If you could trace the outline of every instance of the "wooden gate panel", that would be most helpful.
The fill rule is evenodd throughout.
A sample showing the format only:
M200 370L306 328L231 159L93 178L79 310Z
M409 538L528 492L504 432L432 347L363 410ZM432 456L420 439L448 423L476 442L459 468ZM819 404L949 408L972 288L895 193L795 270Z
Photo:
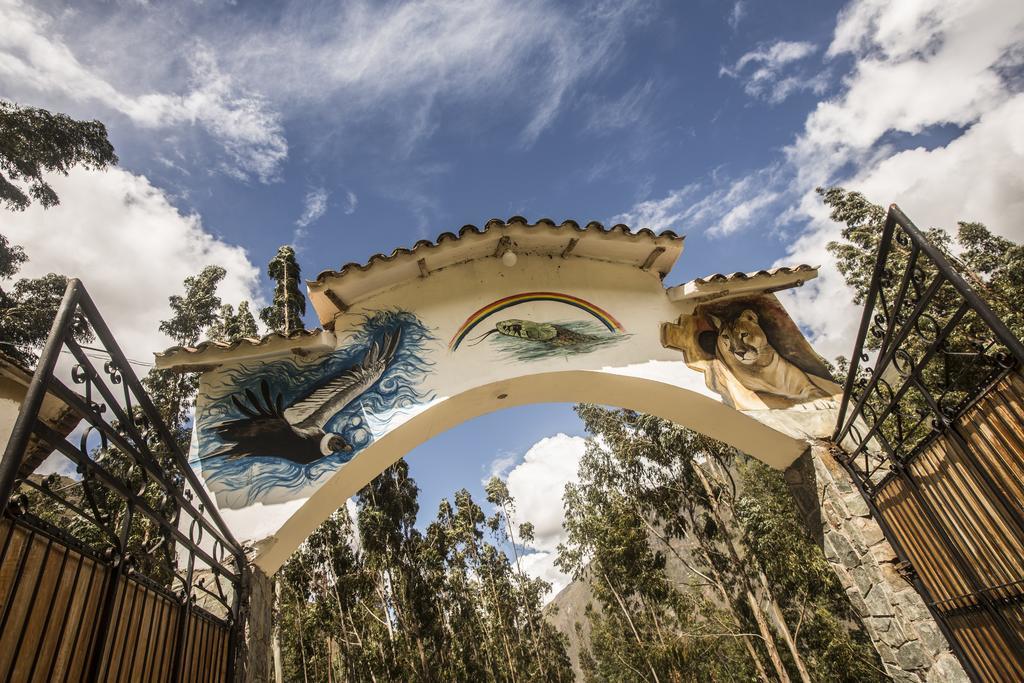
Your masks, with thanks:
M82 678L88 665L88 642L92 640L100 609L100 589L109 570L93 558L50 539L33 529L12 523L10 519L0 519L0 642L0 680L17 681L76 681Z
M940 520L946 532L970 563L984 586L993 587L1011 584L1024 578L1024 543L1019 536L1020 532L1005 505L989 487L985 480L985 472L976 472L970 462L970 457L955 435L946 435L938 439L908 466L908 472ZM996 589L999 597L1007 597L1003 589Z
M934 543L937 533L918 503L913 497L902 480L893 478L877 491L874 503L895 536L898 538L910 562L937 602L948 602L955 607L973 604L961 597L970 593L970 585L958 567L950 553L942 544Z
M73 548L36 528L6 518L0 519L0 681L19 683L75 682L87 679L96 647L102 647L96 680L114 683L164 683L173 680L176 665L181 665L180 680L195 683L216 683L229 679L230 624L193 605L186 610L164 590L134 577L120 576L109 598L106 594L110 572L114 570L88 554ZM106 599L114 601L109 623L104 628L101 610ZM177 644L182 619L187 619L182 649Z
M221 621L204 612L193 609L190 610L182 673L182 681L190 683L199 683L212 680L222 680L228 669L229 642L228 637L229 631Z
M905 475L895 472L874 492L873 503L932 598L934 608L983 681L1024 681L1024 658L1020 647L1024 640L1024 524L1020 523L1024 504L1024 416L1021 411L1024 382L1018 372L1009 372L945 431L903 464Z

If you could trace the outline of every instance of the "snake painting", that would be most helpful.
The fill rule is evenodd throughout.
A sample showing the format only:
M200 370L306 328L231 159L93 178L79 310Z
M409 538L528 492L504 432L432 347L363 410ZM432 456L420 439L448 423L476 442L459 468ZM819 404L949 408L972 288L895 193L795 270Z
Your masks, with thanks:
M493 328L471 340L468 346L474 346L495 335L495 339L502 341L501 348L519 360L533 360L553 356L561 356L579 353L587 353L598 348L617 341L627 335L617 334L608 334L586 321L562 322L537 322L521 319L509 319L496 322Z

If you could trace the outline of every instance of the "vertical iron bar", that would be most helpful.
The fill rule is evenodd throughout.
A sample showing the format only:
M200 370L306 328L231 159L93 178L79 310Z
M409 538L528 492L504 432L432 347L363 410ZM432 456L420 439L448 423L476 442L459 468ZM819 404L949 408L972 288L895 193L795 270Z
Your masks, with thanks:
M56 599L64 573L70 549L65 546L59 571L54 586L54 590L48 602L47 609L47 613L40 634L40 638L36 645L36 652L34 660L28 676L29 681L34 680L35 672L40 660L44 644L47 638L47 632L56 604ZM59 645L59 641L54 647L53 659L56 659L56 649ZM15 650L20 653L21 647L21 640ZM26 620L26 630L28 623Z
M18 639L5 680L11 680L18 658L16 654L20 652L27 631L33 615L33 610L46 570L48 560L53 543L52 539L49 539L42 557L25 613Z
M895 216L890 209L885 222L880 240L879 253L876 259L868 294L864 307L864 311L854 346L855 352L852 356L837 420L837 426L832 440L838 444L841 440L840 431L843 427L846 413L860 362L860 356L880 286L885 263L890 247L891 239L895 225Z
M84 554L78 553L79 559L75 574L61 621L61 627L55 645L55 654L52 660L45 676L45 680L52 682L54 669L60 653L69 620L72 606L77 592L78 584L85 558ZM73 649L69 653L68 663L73 655Z
M122 634L120 652L116 659L116 668L114 668L115 652L112 647L111 654L111 662L108 668L108 677L116 681L120 679L123 673L123 665L129 649L131 626L134 620L136 606L139 601L139 593L144 590L141 586L131 580L130 575L125 575L125 583L124 596L117 620L117 631ZM125 616L124 604L129 601L127 597L129 590L131 594L131 603Z
M872 391L877 387L878 381L885 369L892 363L899 348L913 330L912 321L920 316L944 282L944 277L940 272L932 281L910 315L910 320L900 331L892 342L893 346L885 355L876 360L875 369L863 390L861 397L854 408L854 415L860 414ZM836 442L840 442L846 435L850 427L851 422L837 434ZM960 320L952 317L946 325L950 332ZM961 317L968 310L966 304L959 309ZM940 340L937 336L936 341L930 347L932 354ZM922 357L921 363L930 358L930 353ZM865 437L864 442L868 441L870 437Z
M897 295L894 301L890 315L891 320L886 333L880 343L878 351L879 356L885 354L892 340L892 334L896 331L898 322L897 317L900 310L902 309L906 294L913 277L914 267L918 259L920 250L916 243L911 242L911 249L908 259L907 266L903 275Z
M0 464L0 516L5 512L38 414L46 394L48 384L59 356L65 333L75 314L81 287L80 280L70 279L56 316L54 320L11 433Z
M35 537L35 530L29 530L23 551L19 559L18 566L11 583L11 587L8 594L2 617L0 617L0 634L6 629L7 621L10 615L24 569L33 542Z
M921 249L935 264L938 269L977 313L996 336L1007 348L1019 363L1024 364L1024 346L987 304L963 278L949 262L941 251L932 244L898 206L892 204L889 211L899 222L904 231L919 245Z
M153 650L154 643L153 638L153 625L156 619L157 608L162 604L162 597L159 593L153 592L152 601L149 602L150 609L149 614L149 626L146 630L146 652L141 667L139 679L144 681L148 665L153 659L155 654ZM134 655L131 668L134 669ZM141 639L141 627L139 636Z
M187 626L190 621L189 617L195 558L194 554L190 552L186 574L186 579L184 587L183 603L181 607L181 612L177 629L178 634L173 662L173 675L172 680L177 681L181 680L183 661L187 648L186 640L188 631Z
M68 678L72 668L73 661L70 657L73 657L77 649L79 638L81 634L83 626L86 620L86 614L90 604L89 596L92 590L96 574L97 568L101 566L98 561L92 559L92 565L87 585L87 594L83 601L82 609L75 630L75 634L71 644L69 661L65 670L62 683L68 683ZM87 649L92 641L91 635L86 644ZM88 662L84 662L82 668L84 674L84 669ZM110 568L111 573L114 568Z
M90 659L86 680L94 683L98 681L103 662L103 656L110 633L110 627L120 581L124 573L124 567L123 558L115 555L115 562L109 565L110 571L106 579L106 584L103 591L100 616L96 624L97 636L92 644L93 648Z

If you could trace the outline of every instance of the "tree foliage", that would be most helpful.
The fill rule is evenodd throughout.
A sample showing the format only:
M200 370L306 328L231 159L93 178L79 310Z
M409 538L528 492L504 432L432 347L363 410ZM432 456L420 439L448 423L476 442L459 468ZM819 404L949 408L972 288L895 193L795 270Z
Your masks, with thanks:
M960 273L978 292L1019 338L1024 338L1024 246L994 234L984 224L959 220L955 235L941 228L929 228L924 231L926 237L946 255ZM886 208L872 203L861 193L838 187L817 189L833 220L843 224L841 239L828 243L827 248L836 258L836 264L846 283L855 292L855 304L865 303L882 235L886 214ZM889 271L901 274L909 259L909 248L894 241L889 258ZM946 314L959 302L946 292L939 291L939 316ZM892 301L899 282L892 281L887 284ZM923 275L932 277L933 271L925 268ZM878 340L869 338L868 342L877 346Z
M422 534L415 526L418 490L404 461L397 462L357 495L355 521L343 506L309 537L276 576L281 589L277 617L285 681L568 681L572 680L563 637L542 618L541 600L548 586L515 568L501 547L508 520L500 510L489 519L467 490L456 491L453 502L442 500L435 519ZM500 507L505 511L515 502L502 495Z
M184 293L170 296L169 300L172 316L160 322L159 329L170 337L177 346L194 347L203 337L205 332L219 323L222 303L217 293L218 286L227 273L221 266L207 266L196 275L185 278L183 283ZM143 382L162 417L186 451L190 435L188 427L191 406L198 388L199 374L156 369L152 369Z
M880 390L869 393L865 410L870 414L882 414L894 389L887 385L888 380L914 372L917 376L914 385L902 394L898 410L879 426L879 438L894 449L910 450L933 432L930 416L935 405L946 418L957 414L973 396L975 390L1001 369L993 356L999 346L987 325L974 310L960 311L965 300L947 279L933 289L940 276L937 267L923 255L917 257L904 286L904 275L914 256L908 240L892 239L872 319L873 326L865 340L867 351L880 349L885 330L893 321L897 329L909 318L927 291L934 293L902 344L889 369L877 368ZM1019 339L1024 337L1024 246L995 235L981 223L960 221L955 235L936 227L924 231L926 238L943 252L951 264ZM867 200L862 194L835 187L819 191L834 220L844 224L840 239L828 245L847 284L853 289L856 303L866 303L883 231L886 209ZM859 382L866 382L869 375L862 364ZM940 344L932 348L940 332L944 335ZM848 363L842 358L838 366L845 371Z
M267 274L275 283L273 303L261 311L260 316L263 322L272 330L288 335L298 330L304 329L302 318L306 310L306 300L300 289L301 271L296 259L293 247L285 245L279 248L276 254L267 266Z
M213 341L229 344L240 340L257 338L259 334L257 324L249 306L249 302L243 300L236 311L231 304L223 304L220 308L218 319L214 321L207 332L207 338Z
M800 529L795 508L781 477L720 443L660 419L632 412L582 405L576 408L594 438L580 463L578 483L566 487L566 542L559 550L559 564L578 579L587 579L596 599L589 611L591 642L582 659L588 681L818 680L851 681L884 680L878 661L821 552Z
M57 194L43 176L48 172L67 174L72 167L77 166L94 169L103 169L118 162L114 149L108 139L105 125L98 121L78 121L66 115L32 107L22 107L8 101L0 100L0 203L13 210L25 210L34 199L46 209L60 203Z
M68 279L62 275L51 273L38 278L23 278L16 280L10 288L0 287L0 351L27 368L34 366L37 358L37 352L48 336L68 284ZM28 261L28 256L20 246L12 245L5 236L0 235L0 281L10 279L17 275L22 265ZM87 343L94 338L84 318L78 316L72 323L73 336L79 343Z

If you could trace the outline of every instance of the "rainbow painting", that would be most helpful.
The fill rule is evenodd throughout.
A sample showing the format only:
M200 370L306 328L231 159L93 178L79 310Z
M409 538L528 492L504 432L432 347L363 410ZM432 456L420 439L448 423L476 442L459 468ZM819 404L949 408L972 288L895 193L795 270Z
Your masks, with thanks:
M582 298L558 292L537 291L520 293L499 299L482 307L469 316L454 334L449 344L449 349L453 351L458 349L460 345L476 326L494 314L522 304L537 302L552 302L567 305L583 311L599 321L610 333L617 334L625 331L621 323L604 309Z

